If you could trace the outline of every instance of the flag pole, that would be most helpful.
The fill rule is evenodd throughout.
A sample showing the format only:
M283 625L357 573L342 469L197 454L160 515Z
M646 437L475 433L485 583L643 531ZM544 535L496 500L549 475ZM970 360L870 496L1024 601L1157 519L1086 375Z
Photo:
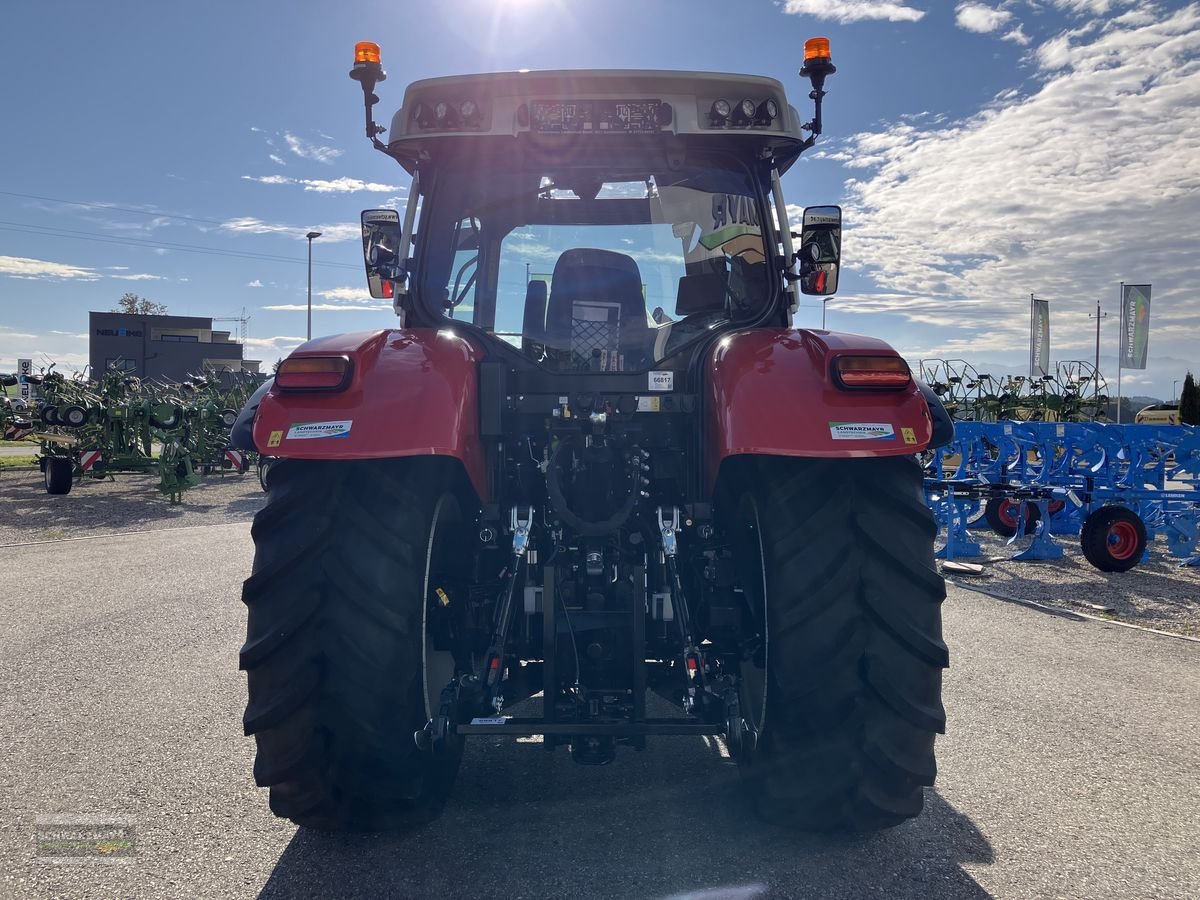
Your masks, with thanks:
M1123 347L1122 343L1125 339L1126 319L1126 313L1124 299L1124 282L1120 282L1119 289L1120 326L1119 331L1117 360L1118 366L1118 374L1117 385L1118 389L1117 404L1117 424L1121 423L1121 402L1122 398L1121 385L1121 378Z

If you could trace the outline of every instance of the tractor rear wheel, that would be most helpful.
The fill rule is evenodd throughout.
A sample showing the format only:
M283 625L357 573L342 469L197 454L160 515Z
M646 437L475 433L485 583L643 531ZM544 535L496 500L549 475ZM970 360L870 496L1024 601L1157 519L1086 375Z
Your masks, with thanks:
M946 590L933 562L934 520L924 501L920 465L911 457L829 460L760 457L743 460L732 481L740 488L723 495L732 505L721 512L733 539L739 579L760 638L744 647L739 704L748 732L739 761L754 808L764 818L790 827L824 831L869 831L896 825L922 811L924 787L933 784L936 773L934 741L945 725L940 682L949 657L941 632L941 606Z
M453 671L435 686L423 676L439 654L425 640L429 602L461 566L464 507L454 490L453 470L440 459L341 461L275 460L267 503L254 519L255 560L242 594L248 609L247 640L240 652L240 667L247 672L249 696L243 727L258 743L254 774L257 785L270 788L271 811L302 826L331 830L403 829L423 824L437 815L454 782L461 757L461 742L452 738L437 754L417 747L413 735L428 722L431 692L435 703Z
M53 495L64 495L69 493L73 484L73 462L70 458L50 457L45 459L44 476L46 493Z

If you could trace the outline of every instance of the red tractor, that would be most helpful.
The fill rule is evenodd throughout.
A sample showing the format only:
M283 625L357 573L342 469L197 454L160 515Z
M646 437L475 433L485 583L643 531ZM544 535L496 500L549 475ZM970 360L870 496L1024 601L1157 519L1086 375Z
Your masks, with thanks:
M254 519L254 571L244 584L249 633L240 657L250 692L243 726L258 741L254 775L276 814L318 829L403 829L435 815L451 790L468 736L542 737L546 751L564 745L579 764L603 765L659 736L717 736L742 769L747 798L763 816L798 828L875 830L917 815L935 775L934 740L946 721L939 691L948 653L940 632L944 585L933 563L934 521L924 501L918 456L949 421L894 349L874 338L792 327L800 293L827 295L837 290L842 216L837 206L806 208L793 234L779 179L818 135L825 77L834 71L826 39L805 44L815 116L803 126L776 79L738 75L611 70L527 72L442 78L412 83L383 143L372 113L383 72L376 44L358 44L352 76L363 86L369 140L413 176L406 209L363 212L363 247L371 295L392 300L400 327L311 339L287 358L253 412L253 447L272 458L266 507Z

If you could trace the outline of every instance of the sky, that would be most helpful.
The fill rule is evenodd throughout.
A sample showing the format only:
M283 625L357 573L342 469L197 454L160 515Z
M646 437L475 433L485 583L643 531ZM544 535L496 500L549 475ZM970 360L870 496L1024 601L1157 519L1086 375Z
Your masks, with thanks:
M1123 373L1123 392L1170 397L1187 369L1200 369L1200 3L1117 0L678 0L364 0L189 3L7 2L0 40L0 84L4 85L4 139L0 141L0 372L26 356L70 370L87 363L87 310L108 310L130 290L188 316L249 317L247 357L273 362L301 342L305 327L307 231L323 232L313 244L313 334L394 327L394 317L366 294L357 224L360 209L405 203L409 178L397 164L371 149L362 132L361 92L347 76L356 40L381 43L387 77L375 118L387 124L408 82L434 76L528 68L654 68L759 74L779 78L805 121L811 113L807 82L797 76L806 37L828 36L837 70L825 86L824 135L783 180L789 208L836 203L844 209L843 277L826 310L829 328L885 338L910 360L959 357L980 366L1027 370L1030 293L1051 302L1052 360L1094 359L1096 303L1103 307L1101 370L1115 383L1119 282L1153 284L1148 369ZM821 301L807 297L795 324L820 326Z

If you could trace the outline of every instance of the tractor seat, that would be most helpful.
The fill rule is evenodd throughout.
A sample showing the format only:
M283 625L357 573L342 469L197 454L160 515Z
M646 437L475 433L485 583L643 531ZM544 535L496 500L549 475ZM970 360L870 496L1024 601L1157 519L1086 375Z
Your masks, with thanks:
M592 248L576 248L563 252L555 264L546 310L545 344L560 360L563 368L574 370L635 371L645 367L651 332L648 323L640 272L635 261L625 254Z

